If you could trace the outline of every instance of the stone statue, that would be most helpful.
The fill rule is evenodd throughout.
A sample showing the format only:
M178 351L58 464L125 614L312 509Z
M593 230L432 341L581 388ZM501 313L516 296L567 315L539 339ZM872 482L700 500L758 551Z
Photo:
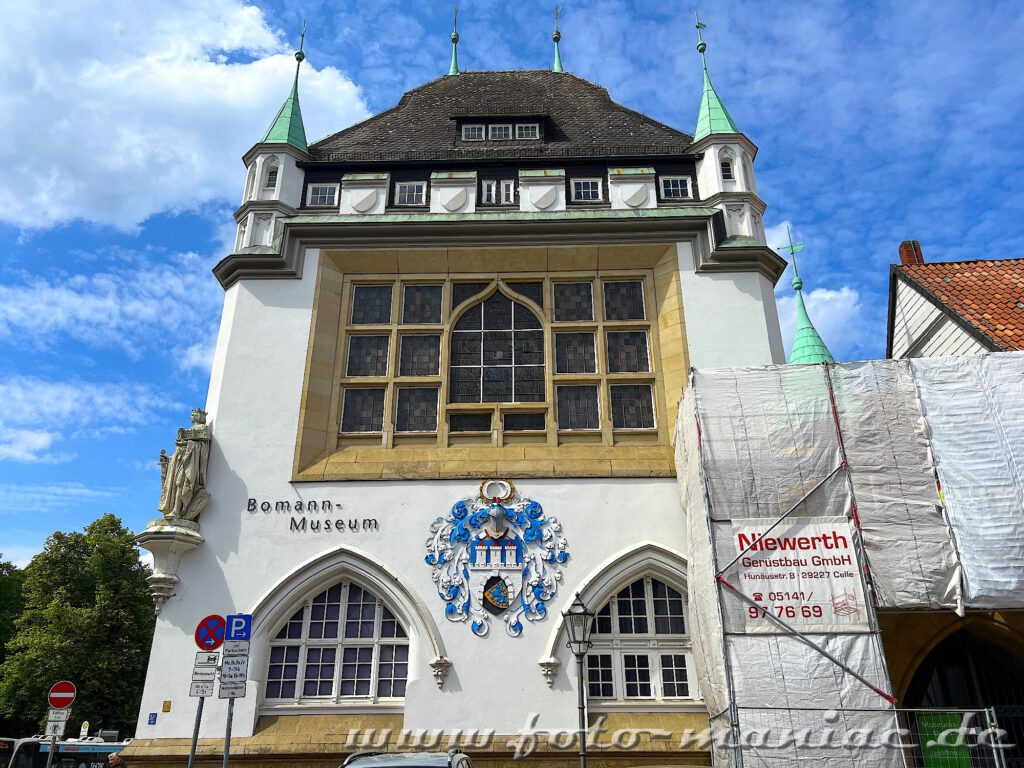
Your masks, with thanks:
M206 412L200 409L193 409L191 416L192 425L189 429L179 428L173 455L169 458L165 451L161 451L160 462L162 489L158 509L166 519L177 519L195 522L211 497L205 488L211 436L206 421Z

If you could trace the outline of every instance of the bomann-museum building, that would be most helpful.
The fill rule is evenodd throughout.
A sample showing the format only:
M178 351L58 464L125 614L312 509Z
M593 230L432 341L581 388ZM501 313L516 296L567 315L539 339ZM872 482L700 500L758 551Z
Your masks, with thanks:
M481 765L510 764L520 730L537 730L535 758L554 766L574 764L578 682L561 615L577 595L597 614L584 683L590 721L620 739L591 757L604 765L706 765L707 750L680 753L678 741L621 729L702 730L709 716L694 682L687 602L687 543L670 438L689 368L784 362L773 288L786 263L766 245L754 173L755 146L737 128L705 75L693 137L612 101L605 88L564 71L557 53L551 70L460 72L453 39L452 71L405 94L395 107L310 145L306 141L296 84L266 133L244 157L247 171L235 247L213 270L226 292L205 414L197 411L165 466L159 518L138 539L157 561L151 584L160 609L131 762L181 764L188 752L198 699L190 697L197 622L211 614L253 614L248 675L233 711L232 761L250 764L335 766L356 748L403 749L413 733L476 736L466 747ZM215 695L204 703L199 760L220 760L228 703Z

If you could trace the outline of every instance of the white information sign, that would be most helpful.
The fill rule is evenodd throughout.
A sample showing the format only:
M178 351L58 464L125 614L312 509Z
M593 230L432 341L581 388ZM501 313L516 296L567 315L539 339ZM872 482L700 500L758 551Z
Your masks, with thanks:
M747 633L780 633L786 631L769 618L775 616L801 632L814 633L869 631L864 593L851 525L845 518L816 517L812 518L790 518L771 528L773 521L762 519L733 519L734 554L744 553L737 562L738 583L732 584L759 607L745 604Z
M219 663L220 657L218 653L214 652L203 652L201 651L196 653L195 664L196 667L217 666Z
M60 721L48 721L44 732L46 737L63 737L67 720L62 720Z
M225 656L221 668L221 686L227 685L238 684L244 685L247 679L248 656Z
M215 684L212 680L208 682L191 682L189 696L192 697L208 697L213 695Z
M212 667L194 667L192 674L192 682L214 682L216 678L216 668Z
M250 642L246 640L226 640L223 646L223 652L225 656L247 656L250 651Z
M70 709L55 708L51 707L48 711L48 722L65 722L69 720L71 712Z
M245 683L238 683L226 684L222 683L220 686L218 695L220 699L237 698L244 698L246 686Z

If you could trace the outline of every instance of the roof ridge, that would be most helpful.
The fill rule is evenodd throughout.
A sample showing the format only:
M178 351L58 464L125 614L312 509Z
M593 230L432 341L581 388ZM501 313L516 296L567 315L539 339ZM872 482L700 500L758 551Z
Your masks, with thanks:
M964 260L932 261L916 264L910 264L894 263L893 266L899 269L911 267L916 268L942 265L963 264L995 263L1014 262L1024 262L1024 257L1009 257L1006 258L968 259Z

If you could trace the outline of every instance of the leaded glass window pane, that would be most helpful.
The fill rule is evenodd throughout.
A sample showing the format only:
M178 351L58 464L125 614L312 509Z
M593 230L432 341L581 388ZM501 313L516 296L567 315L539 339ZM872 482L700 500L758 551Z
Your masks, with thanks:
M623 654L623 667L626 698L648 698L652 696L650 661L648 654Z
M351 388L345 390L341 431L357 433L366 432L380 432L383 426L384 398L385 390L381 388Z
M594 620L593 634L612 634L611 604L609 602L597 613Z
M377 599L372 593L354 584L349 586L348 600L346 608L345 629L345 638L368 638L373 636Z
M582 321L593 321L594 317L593 307L592 284L588 282L554 283L554 319L559 322Z
M539 306L543 308L544 304L543 297L543 283L540 281L518 281L506 283L509 288L519 294L529 299Z
M341 585L339 584L320 593L312 600L310 608L310 620L308 634L309 639L336 639L338 635L338 630L341 605Z
M488 284L481 282L474 282L472 283L454 283L452 286L452 304L453 308L459 305L484 290Z
M286 623L275 637L275 639L298 639L302 637L304 610L300 608Z
M689 697L689 689L685 654L661 654L662 689L664 697Z
M337 648L309 648L307 651L304 677L303 696L327 696L332 694Z
M503 421L505 432L516 431L543 431L546 427L545 413L505 413Z
M648 350L647 331L607 332L607 351L608 369L609 373L632 372L646 372L650 370Z
M398 646L383 645L380 649L380 657L378 665L378 678L377 697L401 697L405 695L406 680L408 675L408 646L404 645Z
M596 373L595 335L592 331L578 333L555 333L556 373Z
M395 428L397 432L435 432L437 427L438 391L435 387L424 387L406 388L397 389L397 401L396 424Z
M613 427L617 429L652 429L655 425L652 389L650 384L627 385L623 384L610 386L612 418Z
M666 199L685 199L690 197L689 184L689 179L686 177L662 177L662 196Z
M439 374L440 354L440 336L433 335L403 334L401 338L399 370L399 376L435 376Z
M678 591L658 580L652 580L653 603L655 622L655 633L660 634L685 634L684 607L682 595Z
M402 322L411 324L436 323L441 322L441 309L442 287L438 285L405 285L404 293Z
M340 696L369 696L373 664L373 647L344 647L343 651L340 682Z
M645 320L644 299L642 281L638 280L627 280L625 281L606 281L604 285L605 319L610 321L633 320Z
M449 402L540 402L544 400L544 344L540 321L529 309L499 293L494 293L485 301L468 309L455 325L451 340Z
M614 698L613 680L612 656L608 654L592 654L587 655L587 673L588 695L595 698Z
M601 201L601 181L597 179L581 179L572 181L572 201Z
M644 581L640 579L621 590L617 595L618 631L622 634L646 634L648 630L648 623Z
M390 337L385 335L374 336L354 335L349 338L349 350L346 374L351 377L372 376L387 376L389 341Z
M461 414L451 413L449 416L449 430L452 432L486 432L491 430L491 413L469 413Z
M406 638L407 636L405 631L401 624L390 610L386 607L382 607L381 632L381 638Z
M279 646L271 647L266 690L266 699L290 699L295 698L300 646Z
M391 316L392 285L358 285L353 287L352 311L351 320L352 324L390 324Z
M584 430L599 429L598 391L596 386L586 385L582 386L557 386L557 416L559 429L566 430Z

